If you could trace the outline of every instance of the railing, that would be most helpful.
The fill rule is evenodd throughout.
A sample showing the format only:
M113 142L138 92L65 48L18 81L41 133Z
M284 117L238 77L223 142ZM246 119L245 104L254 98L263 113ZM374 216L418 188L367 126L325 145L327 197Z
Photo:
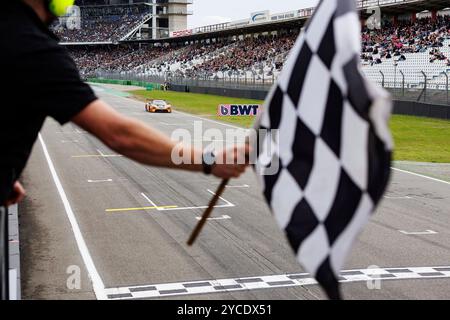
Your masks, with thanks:
M449 88L450 90L449 83L449 76L446 72L442 72L441 75L443 75L445 77L446 81L446 99L448 105L449 103Z
M250 77L246 75L245 77L240 77L236 74L226 72L222 73L220 78L213 78L206 74L195 77L189 78L167 72L168 73L157 73L145 74L145 75L134 72L127 72L115 73L99 72L94 75L89 76L102 79L127 80L152 83L158 83L162 84L167 82L174 85L207 87L216 88L242 89L261 90L268 91L276 80L276 76L258 75L254 74ZM89 77L87 74L85 77Z
M422 77L422 82L415 84L407 83L405 79L406 77L404 71L399 70L399 77L401 77L401 81L397 81L397 77L391 75L391 81L387 80L385 72L379 70L380 78L376 82L381 86L391 92L394 98L401 100L423 102L450 106L450 77L448 72L441 72L438 76L434 75L428 74L422 70L416 72Z
M195 77L185 77L175 73L167 72L162 73L152 72L148 74L144 74L134 71L129 72L113 73L99 72L91 77L110 79L149 82L162 84L167 82L175 85L207 87L214 88L246 89L255 90L269 90L276 80L275 74L270 76L264 73L260 74L253 73L250 77L249 72L245 72L245 75L233 72L220 72L213 77L206 73L198 75ZM443 72L438 75L431 75L421 70L416 72L422 75L423 79L418 83L411 83L407 81L405 71L395 68L387 74L380 69L378 79L371 79L392 93L393 97L397 99L411 101L418 101L437 104L450 105L450 78L449 73ZM395 76L391 73L395 71Z
M143 24L153 17L153 14L150 13L150 14L145 15L138 24L134 27L133 27L131 31L129 32L124 36L120 39L120 41L124 41L130 37L141 28Z

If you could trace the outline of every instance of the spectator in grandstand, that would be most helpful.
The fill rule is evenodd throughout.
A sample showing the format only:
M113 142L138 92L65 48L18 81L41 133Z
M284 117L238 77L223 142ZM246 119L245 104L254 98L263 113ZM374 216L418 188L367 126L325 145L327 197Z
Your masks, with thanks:
M97 98L91 88L81 81L75 65L65 49L61 47L47 26L55 18L50 11L47 0L25 0L21 1L5 1L0 12L0 69L4 78L9 80L2 82L2 91L16 99L14 103L5 104L0 110L0 117L3 121L0 127L0 149L2 153L0 160L0 214L5 222L7 215L7 206L17 203L24 197L24 189L18 181L29 157L32 147L47 116L51 116L62 124L72 121L97 137L115 151L143 164L201 172L223 178L237 177L244 172L246 165L237 163L237 159L246 152L247 146L241 146L218 152L215 157L211 152L205 153L200 149L179 145L158 131L137 120L125 117ZM184 158L189 157L190 162L177 165L172 160L172 153L175 149ZM7 279L0 278L0 298L7 298ZM6 259L0 252L0 262L3 271ZM24 87L28 90L28 97L23 97ZM224 159L233 160L227 164Z
M377 59L387 59L388 54L385 52L394 52L394 56L399 56L404 61L404 53L412 53L425 52L431 48L439 48L443 47L443 41L449 37L450 16L439 17L434 21L430 18L419 19L414 22L401 22L395 26L387 24L380 30L364 30L362 36L363 53L362 60L369 60L369 55L372 55L374 60L381 62ZM430 58L434 61L443 59L439 56Z
M219 73L231 75L236 74L241 74L250 71L259 71L264 73L265 68L269 70L266 74L270 74L276 65L279 69L283 64L275 62L279 56L285 57L292 47L298 34L295 33L284 36L275 37L271 36L263 36L256 38L248 38L236 41L230 48L213 59L208 60L186 71L188 76L195 76L202 72L212 76Z
M113 51L110 46L105 46L93 48L89 47L78 47L70 49L70 53L75 60L82 75L86 77L101 71L106 72L112 72L119 73L129 71L136 67L141 66L171 50L164 47L150 47L142 46L140 47L124 45L122 46L114 46Z
M272 76L275 71L280 71L287 55L296 39L297 33L276 37L260 37L256 39L248 39L229 42L195 44L182 48L178 48L162 46L156 47L152 46L146 47L121 46L111 50L107 47L91 47L71 49L71 53L78 65L83 75L92 74L99 71L114 72L126 72L134 69L144 73L151 69L159 73L172 72L171 67L177 64L178 68L174 75L185 77L198 77L202 76L213 77L219 75L241 75L246 72L266 73L267 76Z
M136 5L93 6L81 8L81 29L70 30L60 23L53 24L52 28L56 35L60 38L62 42L114 42L123 38L129 32L140 23L144 17L148 12L148 5Z
M222 41L207 43L199 43L180 48L163 46L155 47L116 46L112 51L108 47L96 48L89 47L80 49L72 49L71 52L80 68L82 74L92 74L100 71L118 73L133 71L144 75L169 73L173 76L182 77L205 78L219 79L225 77L248 77L253 78L271 77L280 71L288 54L294 43L298 33L293 33L275 36L261 36L254 38L237 39L233 41ZM371 30L365 29L362 34L362 50L361 59L365 65L373 65L380 64L384 61L394 59L399 63L408 59L406 54L427 52L431 49L442 49L445 40L450 38L450 17L440 17L434 22L429 19L421 19L414 22L401 22L396 26L387 23L381 30ZM441 60L448 57L438 55L429 57L432 61Z

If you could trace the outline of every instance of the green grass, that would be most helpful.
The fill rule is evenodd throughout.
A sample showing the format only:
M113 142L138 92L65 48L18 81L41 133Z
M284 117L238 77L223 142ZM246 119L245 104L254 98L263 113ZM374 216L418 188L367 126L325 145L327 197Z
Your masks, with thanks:
M395 156L395 160L402 160L422 162L450 163L450 121L408 116L402 116L394 115L391 121L391 127L396 147Z
M217 116L217 109L220 104L262 104L262 101L257 100L234 98L211 95L188 93L184 93L168 91L152 91L139 90L130 92L137 98L141 100L150 99L161 99L169 101L173 105L175 110L183 111L186 112L215 120L231 123L238 126L247 127L251 127L254 121L254 117L221 117Z
M393 115L391 122L391 127L396 146L395 153L395 160L400 161L433 162L438 163L450 163L450 121L408 116L403 116ZM256 100L241 99L209 95L173 92L153 91L138 90L132 92L136 98L141 100L150 99L163 99L169 101L174 105L176 110L187 112L216 120L232 123L239 126L246 127L250 127L253 123L254 117L217 117L217 108L219 104L262 104L262 101Z

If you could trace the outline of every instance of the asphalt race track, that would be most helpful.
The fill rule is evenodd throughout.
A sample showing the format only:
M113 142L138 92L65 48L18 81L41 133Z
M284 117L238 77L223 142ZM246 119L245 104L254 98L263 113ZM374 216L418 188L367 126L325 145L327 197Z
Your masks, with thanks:
M43 129L23 178L28 194L26 202L20 206L21 223L23 298L29 299L324 299L322 292L297 264L282 234L278 229L261 195L253 172L249 170L242 178L231 183L195 246L188 249L186 241L220 181L203 175L145 167L115 154L90 135L73 125L61 126L50 119ZM390 190L374 218L359 239L346 266L342 279L344 296L348 299L450 299L450 183L395 170ZM170 114L146 114L142 103L97 89L100 96L122 113L144 121L168 134L179 127L193 131L195 121L203 121L203 128L227 129L227 125L177 112ZM80 283L72 281L79 271Z

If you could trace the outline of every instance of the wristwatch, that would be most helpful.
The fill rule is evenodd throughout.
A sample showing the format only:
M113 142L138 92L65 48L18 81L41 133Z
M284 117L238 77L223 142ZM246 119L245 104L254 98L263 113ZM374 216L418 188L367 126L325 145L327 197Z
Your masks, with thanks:
M214 153L214 151L204 151L202 159L203 171L205 174L210 175L212 172L213 168L216 163L216 157Z

